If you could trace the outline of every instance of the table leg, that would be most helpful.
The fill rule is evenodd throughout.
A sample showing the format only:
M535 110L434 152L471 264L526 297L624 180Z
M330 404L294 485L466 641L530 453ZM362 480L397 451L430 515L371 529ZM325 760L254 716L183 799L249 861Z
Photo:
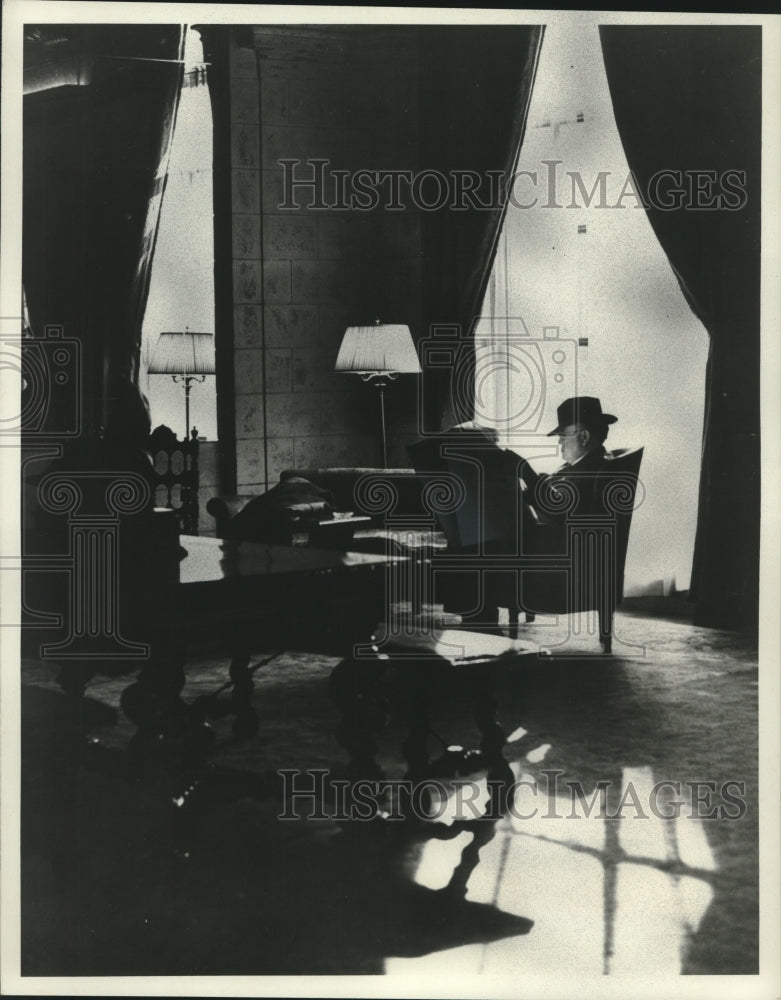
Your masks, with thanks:
M475 720L481 735L481 752L485 760L490 763L504 761L502 751L506 741L506 734L499 725L496 718L497 703L494 691L492 667L484 663L478 668L468 669L468 679L473 699Z
M431 734L430 721L430 709L434 699L435 674L438 663L429 659L417 661L398 661L397 665L402 677L404 689L404 707L408 730L407 736L402 744L402 751L408 766L407 777L413 780L418 780L425 777L431 763L427 747L428 739Z
M384 727L387 714L384 696L380 689L380 678L385 669L385 664L375 660L358 660L348 657L336 665L329 679L329 695L341 710L342 717L337 727L336 736L339 743L348 753L350 759L349 770L356 777L371 779L384 777L384 773L375 760L377 749L376 733Z
M132 741L132 748L136 750L163 741L167 738L184 736L187 728L187 709L180 696L185 680L184 666L186 649L184 642L174 639L170 634L156 637L152 643L150 658L142 668L136 681L122 692L120 704L125 715L137 724L137 730Z
M75 663L66 662L61 664L57 680L58 685L66 695L77 701L84 697L88 683L95 673L94 667L79 662Z
M233 685L231 700L235 713L235 717L232 728L233 736L239 740L245 740L253 738L259 731L259 718L252 702L252 698L254 689L253 674L250 668L250 654L246 649L234 655L229 668L229 675Z

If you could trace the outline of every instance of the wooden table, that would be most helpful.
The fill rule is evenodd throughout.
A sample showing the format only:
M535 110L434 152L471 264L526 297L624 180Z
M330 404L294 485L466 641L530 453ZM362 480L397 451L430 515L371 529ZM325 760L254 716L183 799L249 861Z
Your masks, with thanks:
M498 817L506 811L515 776L503 756L505 734L497 722L492 675L494 665L535 652L535 647L496 636L454 630L397 635L383 625L388 619L388 578L401 559L382 555L329 551L181 536L183 555L170 579L158 582L152 589L159 606L152 633L152 657L122 697L123 710L138 723L129 758L163 785L171 805L171 842L178 856L191 857L199 842L201 817L231 798L280 796L280 809L287 807L279 772L243 771L210 763L209 719L218 702L206 695L187 706L181 698L188 649L195 641L218 640L230 657L228 706L237 740L251 738L258 731L258 717L252 704L253 678L249 653L259 650L315 650L341 656L329 680L330 695L342 712L336 738L350 756L350 773L355 779L382 775L375 762L376 736L387 722L383 675L391 667L397 676L407 734L401 746L411 780L485 770L490 794L484 817L464 826L475 839L456 870L464 891L469 873L477 862L480 846L490 838ZM481 739L479 751L449 745L439 757L431 758L429 713L442 682L468 684ZM385 823L385 793L378 787L372 818Z
M257 718L251 704L252 684L250 653L259 650L290 650L313 651L342 656L351 654L354 643L368 640L376 623L387 617L388 570L401 559L389 556L243 542L181 535L182 556L169 578L150 582L149 604L153 606L150 625L151 655L135 683L122 694L122 710L138 724L137 741L158 741L168 735L179 735L193 724L192 712L181 701L188 647L197 642L217 643L230 657L231 704L236 716L234 731L248 736L257 730Z
M253 684L250 653L260 650L309 650L342 656L329 681L330 693L342 714L336 738L350 756L350 773L361 778L381 775L374 758L377 735L388 717L380 678L391 667L398 673L408 733L401 748L408 765L408 775L416 780L450 769L485 767L496 782L497 807L513 779L502 753L506 736L497 722L492 676L494 665L536 653L536 646L490 634L453 630L399 634L387 629L389 573L404 559L382 555L331 551L181 536L183 554L174 577L155 586L160 608L152 631L152 655L136 682L122 694L122 709L139 725L134 741L135 749L156 751L172 737L185 747L185 772L203 793L205 759L209 748L201 733L213 707L208 696L186 706L181 699L189 644L217 640L230 657L228 704L236 738L251 738L258 730L258 718L252 703ZM481 743L477 753L448 748L444 756L434 760L429 756L429 713L440 683L466 682L470 690ZM240 783L242 794L253 784Z
M309 545L315 548L346 550L350 547L356 528L364 528L371 524L371 517L364 515L337 513L331 518L322 519L309 525L305 531ZM292 529L292 534L296 536L296 525Z
M408 777L418 780L435 771L458 770L470 753L457 748L434 761L430 758L428 742L431 734L429 714L436 697L437 684L465 683L470 690L475 721L481 737L479 753L472 760L472 766L484 765L494 772L508 775L502 752L506 738L496 719L496 704L493 686L493 669L501 663L521 663L522 658L538 654L535 644L493 634L456 629L420 630L391 636L383 643L379 638L383 632L383 626L377 629L378 643L373 647L359 647L336 667L330 681L331 695L342 711L342 718L337 734L339 741L349 754L352 773L360 777L384 777L375 760L377 748L376 738L388 714L378 679L391 667L400 674L404 705L403 709L408 731L402 748L408 767Z

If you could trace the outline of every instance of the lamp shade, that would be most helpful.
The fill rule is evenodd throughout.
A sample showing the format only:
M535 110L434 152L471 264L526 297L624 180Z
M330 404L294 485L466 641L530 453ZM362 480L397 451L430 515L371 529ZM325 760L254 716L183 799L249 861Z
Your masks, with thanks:
M344 335L335 366L336 371L359 373L417 373L421 371L419 359L408 326L399 324L376 324L374 325L348 327Z
M212 333L186 332L162 332L160 336L148 369L149 374L193 374L206 375L215 373L215 358L214 337Z

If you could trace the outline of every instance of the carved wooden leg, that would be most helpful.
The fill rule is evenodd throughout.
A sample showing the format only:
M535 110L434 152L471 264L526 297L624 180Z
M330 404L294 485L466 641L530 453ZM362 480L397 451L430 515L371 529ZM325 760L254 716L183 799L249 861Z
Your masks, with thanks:
M481 752L488 763L504 762L502 751L506 741L506 734L496 721L496 700L493 688L493 670L484 664L480 667L469 671L468 676L474 703L474 717L481 735Z
M137 681L122 692L120 703L123 711L138 727L131 744L133 752L163 743L167 738L184 736L188 725L187 710L179 695L185 683L184 665L185 661L185 648L184 643L173 640L170 635L162 635L153 640L151 657L140 671Z
M407 777L414 780L424 777L430 764L430 759L427 749L428 738L431 734L429 715L433 697L436 663L430 660L411 661L398 662L403 681L403 704L408 732L402 744L402 750L408 766Z
M377 745L375 734L385 725L386 709L379 683L379 679L385 668L384 664L375 660L355 660L349 657L337 664L329 679L329 695L341 710L342 717L337 727L336 736L339 743L347 752L350 760L349 769L354 776L362 778L380 778L385 776L375 760Z
M85 694L87 685L94 673L94 669L79 662L71 663L65 663L61 664L57 679L57 683L65 694L74 699L81 699Z
M85 696L88 683L97 671L94 664L77 661L61 663L58 674L57 682L65 696L64 701L65 709L62 726L58 728L58 732L64 739L68 747L82 750L97 747L99 743L98 739L90 734L89 707Z
M254 687L253 676L250 666L251 657L248 651L242 650L236 652L230 664L229 673L233 686L231 700L235 713L232 731L235 738L241 740L248 740L257 735L259 728L259 722L258 715L252 703L252 699Z

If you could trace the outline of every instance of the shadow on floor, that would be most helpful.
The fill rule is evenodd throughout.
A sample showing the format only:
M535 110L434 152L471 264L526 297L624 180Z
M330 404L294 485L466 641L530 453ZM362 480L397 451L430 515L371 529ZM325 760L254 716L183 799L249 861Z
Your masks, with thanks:
M672 825L649 816L647 822L567 821L508 821L482 846L465 895L446 888L465 852L464 842L404 826L278 820L282 804L275 773L279 767L324 767L343 775L345 762L333 738L337 716L326 695L332 661L293 656L259 675L256 696L261 716L261 736L239 747L217 730L214 787L223 793L204 798L187 830L189 857L182 857L181 817L172 801L182 789L181 772L169 765L140 774L129 766L125 750L132 728L117 707L124 679L95 679L74 726L71 702L55 686L52 673L34 664L23 677L22 920L24 975L234 975L383 973L391 962L414 972L441 956L447 970L460 954L480 969L560 970L561 956L598 972L658 964L662 939L680 972L751 974L757 964L756 663L751 648L707 630L624 619L625 633L652 637L650 655L632 660L531 660L520 670L502 666L495 678L500 722L512 739L505 752L518 777L528 781L541 807L553 801L547 772L580 784L587 795L608 780L614 799L626 782L711 780L741 779L748 810L741 820ZM456 682L442 687L430 721L444 742L472 746L477 736L468 695ZM402 776L399 720L392 713L378 756L389 776ZM224 662L195 660L189 673L192 693L216 687L224 678ZM684 858L685 837L694 836L703 862ZM77 736L86 730L102 741L90 746Z

